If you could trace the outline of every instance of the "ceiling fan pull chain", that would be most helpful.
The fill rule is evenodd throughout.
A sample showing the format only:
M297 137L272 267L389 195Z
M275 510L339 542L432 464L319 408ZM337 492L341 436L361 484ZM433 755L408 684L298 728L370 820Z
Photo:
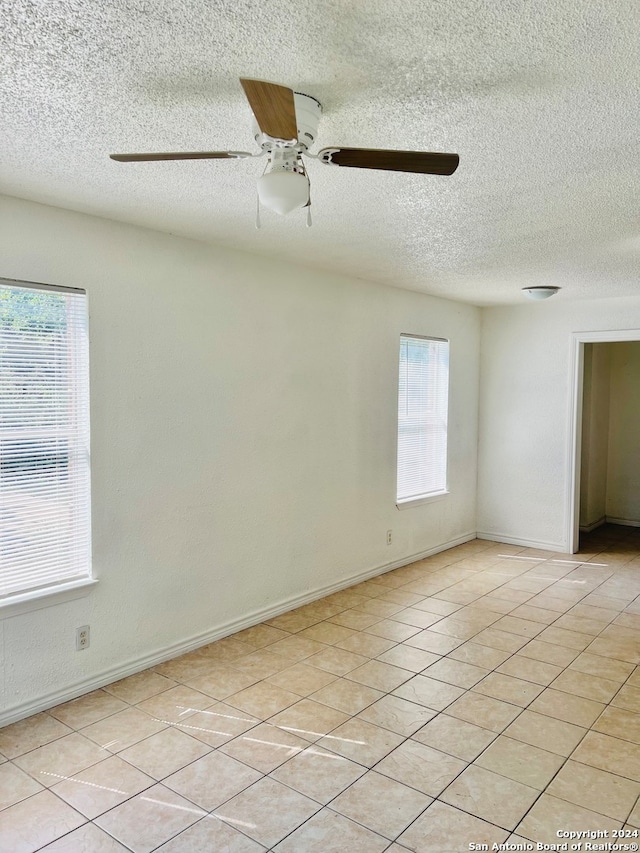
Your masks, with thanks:
M260 200L258 195L257 197L257 201L256 216L255 225L256 229L260 229L261 225L260 218Z
M311 208L310 202L307 206L307 221L306 223L307 227L312 227Z

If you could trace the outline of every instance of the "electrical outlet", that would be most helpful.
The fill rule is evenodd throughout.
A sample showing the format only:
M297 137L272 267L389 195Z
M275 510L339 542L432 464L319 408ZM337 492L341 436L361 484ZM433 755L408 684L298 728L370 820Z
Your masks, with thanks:
M388 530L387 533L387 545L391 545L392 543L392 530Z
M76 650L80 651L88 648L90 644L90 626L88 625L77 628L76 633Z

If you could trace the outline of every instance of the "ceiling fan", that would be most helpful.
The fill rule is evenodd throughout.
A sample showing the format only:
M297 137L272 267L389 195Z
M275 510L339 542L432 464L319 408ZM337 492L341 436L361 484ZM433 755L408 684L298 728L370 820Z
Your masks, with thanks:
M302 156L316 159L330 166L441 175L452 175L458 166L459 158L457 154L358 148L327 147L312 155L308 150L315 141L322 110L321 104L314 98L281 85L242 77L240 81L254 116L253 135L261 150L257 154L241 151L225 151L111 154L111 159L122 162L205 159L239 159L268 156L268 162L264 173L258 180L258 228L260 204L280 214L286 214L297 208L308 208L307 224L311 224L310 215L310 184Z

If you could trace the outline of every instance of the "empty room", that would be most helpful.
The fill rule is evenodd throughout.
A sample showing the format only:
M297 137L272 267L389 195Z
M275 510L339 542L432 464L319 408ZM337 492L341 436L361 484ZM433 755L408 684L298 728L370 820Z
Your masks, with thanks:
M637 850L640 840L640 149L638 134L640 7L630 0L509 2L242 0L13 0L0 5L0 845L6 853L458 853L475 850Z

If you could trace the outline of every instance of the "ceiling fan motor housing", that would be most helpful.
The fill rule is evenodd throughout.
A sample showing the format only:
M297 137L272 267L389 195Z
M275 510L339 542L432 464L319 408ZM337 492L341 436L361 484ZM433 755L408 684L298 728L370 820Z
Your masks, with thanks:
M298 139L297 145L285 144L262 132L254 118L252 122L253 135L258 145L269 150L275 147L288 147L303 151L309 149L316 140L319 121L322 113L321 104L313 97L300 93L294 93L294 97Z

